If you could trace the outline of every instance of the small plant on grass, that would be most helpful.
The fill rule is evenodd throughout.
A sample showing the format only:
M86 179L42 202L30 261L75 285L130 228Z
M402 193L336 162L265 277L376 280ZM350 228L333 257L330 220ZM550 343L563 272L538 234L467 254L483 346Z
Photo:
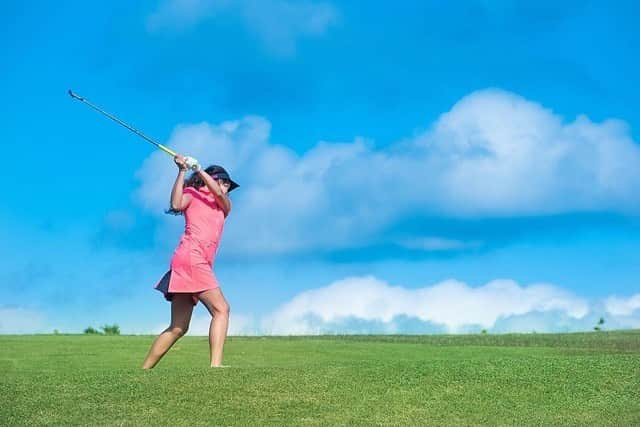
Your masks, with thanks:
M114 325L105 325L100 328L104 331L105 336L106 335L120 335L120 329L118 325L116 324L112 324Z
M94 328L90 326L83 331L85 333L83 334L94 335L100 335L101 333L101 332Z

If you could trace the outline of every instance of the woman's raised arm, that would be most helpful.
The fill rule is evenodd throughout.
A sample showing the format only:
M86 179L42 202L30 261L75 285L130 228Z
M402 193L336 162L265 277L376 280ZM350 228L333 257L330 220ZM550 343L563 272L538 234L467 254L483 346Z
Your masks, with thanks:
M174 159L174 161L178 167L179 171L172 189L170 201L171 209L175 211L183 211L188 205L191 200L191 195L183 195L184 180L185 174L187 170L187 166L182 156L178 154Z

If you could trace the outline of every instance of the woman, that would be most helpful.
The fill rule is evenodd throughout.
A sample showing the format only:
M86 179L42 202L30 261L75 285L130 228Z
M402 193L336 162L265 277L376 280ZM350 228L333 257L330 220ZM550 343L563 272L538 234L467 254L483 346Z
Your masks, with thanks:
M212 270L214 257L217 250L225 219L229 214L232 205L227 194L238 186L221 166L211 166L203 170L199 167L185 182L185 174L188 168L184 157L177 155L174 160L179 169L171 194L171 213L184 214L185 220L185 230L171 260L170 269L155 287L171 302L171 324L154 341L143 364L143 369L153 368L175 342L187 332L194 306L200 301L204 304L212 316L209 333L210 357L211 367L220 367L222 363L223 348L227 332L229 316L229 305L223 295Z

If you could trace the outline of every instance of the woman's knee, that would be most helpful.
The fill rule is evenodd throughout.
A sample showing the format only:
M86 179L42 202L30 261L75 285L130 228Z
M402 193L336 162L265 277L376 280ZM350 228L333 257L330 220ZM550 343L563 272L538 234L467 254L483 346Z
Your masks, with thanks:
M177 337L181 337L185 335L186 334L188 330L188 326L172 325L171 325L169 329L171 333L177 336Z
M229 316L230 312L230 306L225 300L222 304L217 304L214 308L215 313L219 315Z

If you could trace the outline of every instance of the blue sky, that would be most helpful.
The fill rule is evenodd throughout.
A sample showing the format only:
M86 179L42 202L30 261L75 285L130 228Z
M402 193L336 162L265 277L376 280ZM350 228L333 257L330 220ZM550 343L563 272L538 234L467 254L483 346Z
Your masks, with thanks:
M169 158L65 95L69 87L183 153L226 166L243 187L233 194L234 205L216 262L216 272L232 307L231 333L422 332L585 330L603 315L611 328L640 327L640 138L638 32L633 21L640 11L636 3L471 1L453 6L435 2L369 3L274 0L168 0L113 4L31 2L2 4L2 122L0 136L7 160L0 173L7 190L0 208L1 260L0 333L70 331L116 322L128 333L156 332L168 321L168 306L152 287L166 267L182 228L181 219L162 214L175 170ZM206 329L206 313L197 307L192 334Z

